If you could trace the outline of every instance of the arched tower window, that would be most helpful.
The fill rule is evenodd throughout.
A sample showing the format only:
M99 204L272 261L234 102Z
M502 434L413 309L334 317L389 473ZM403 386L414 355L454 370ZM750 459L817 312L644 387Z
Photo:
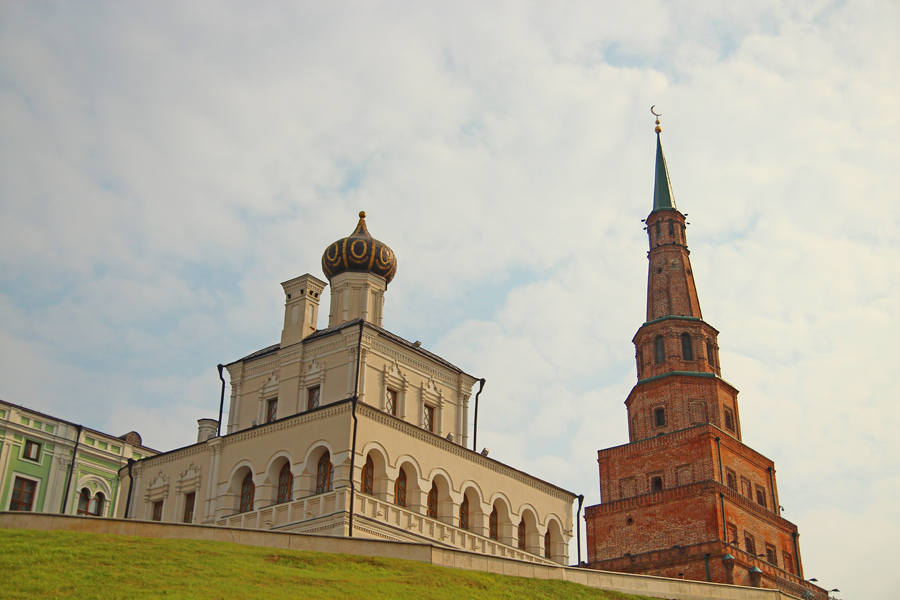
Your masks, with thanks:
M438 519L438 490L437 485L434 481L429 492L427 500L427 516L434 519Z
M682 354L684 360L689 361L693 361L693 354L692 341L691 336L687 333L681 334Z
M489 520L489 537L494 540L499 540L499 516L496 507L494 507L490 515Z
M406 507L406 500L407 478L405 471L401 468L395 483L395 488L394 499L395 505L402 507Z
M461 529L468 530L469 528L469 503L468 496L464 496L459 510L459 526Z
M372 457L368 455L362 474L362 492L366 494L373 495L374 481L374 463Z
M318 494L332 491L333 479L333 467L330 461L330 453L326 450L320 459L319 459L317 467L316 492Z
M715 350L711 340L707 338L706 343L707 362L712 366L715 367L717 362L714 352Z
M654 341L654 346L655 364L661 364L665 362L665 355L664 338L661 336L657 336Z
M290 465L287 461L279 471L277 497L276 502L279 503L289 502L291 499L291 493L293 485L293 476L290 469Z
M255 491L255 486L253 482L251 473L247 473L242 483L240 501L239 512L247 512L252 510Z
M668 220L668 234L671 238L675 234L674 221L670 220Z

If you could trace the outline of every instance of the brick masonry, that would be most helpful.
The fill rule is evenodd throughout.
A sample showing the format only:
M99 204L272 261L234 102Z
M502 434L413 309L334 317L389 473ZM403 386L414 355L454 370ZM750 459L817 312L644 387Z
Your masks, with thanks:
M672 208L653 211L646 220L650 245L646 320L634 337L638 381L625 401L628 413L629 443L597 452L602 503L585 509L589 567L599 569L777 589L799 595L805 592L825 599L824 590L804 581L796 526L781 517L774 462L742 443L737 389L721 378L716 329L703 321L686 243L684 215Z

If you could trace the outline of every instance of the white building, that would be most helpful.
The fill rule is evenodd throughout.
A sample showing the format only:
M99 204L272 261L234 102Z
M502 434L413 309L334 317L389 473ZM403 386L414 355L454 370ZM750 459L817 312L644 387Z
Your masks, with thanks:
M133 482L124 469L121 474L129 491L128 518L422 542L474 552L540 562L568 563L574 494L467 448L469 404L476 378L434 354L383 329L384 295L398 264L392 250L369 235L363 212L353 233L326 248L321 264L332 288L328 328L316 331L320 295L328 284L308 274L282 283L286 301L281 342L226 365L231 381L230 419L217 438L215 420L201 419L197 444L138 461L132 468ZM120 502L119 516L125 516L126 502Z

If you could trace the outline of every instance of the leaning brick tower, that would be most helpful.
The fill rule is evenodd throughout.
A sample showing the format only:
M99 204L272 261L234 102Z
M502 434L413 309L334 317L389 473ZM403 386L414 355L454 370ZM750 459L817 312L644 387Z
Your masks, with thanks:
M652 211L645 221L650 244L646 319L634 337L638 381L625 401L628 414L629 443L598 451L601 503L585 509L589 566L598 569L779 589L801 597L828 598L824 590L804 581L797 527L782 517L773 461L742 443L738 390L722 378L718 355L717 330L703 320L686 240L686 217L676 208L659 134L661 129L657 118L656 170Z

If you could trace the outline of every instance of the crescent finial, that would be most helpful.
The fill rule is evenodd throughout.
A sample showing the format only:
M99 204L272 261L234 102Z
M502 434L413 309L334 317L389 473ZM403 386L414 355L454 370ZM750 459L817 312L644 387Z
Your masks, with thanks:
M650 111L653 115L657 117L661 116L661 113L658 113L654 111L655 105L653 105L652 107L651 105Z

